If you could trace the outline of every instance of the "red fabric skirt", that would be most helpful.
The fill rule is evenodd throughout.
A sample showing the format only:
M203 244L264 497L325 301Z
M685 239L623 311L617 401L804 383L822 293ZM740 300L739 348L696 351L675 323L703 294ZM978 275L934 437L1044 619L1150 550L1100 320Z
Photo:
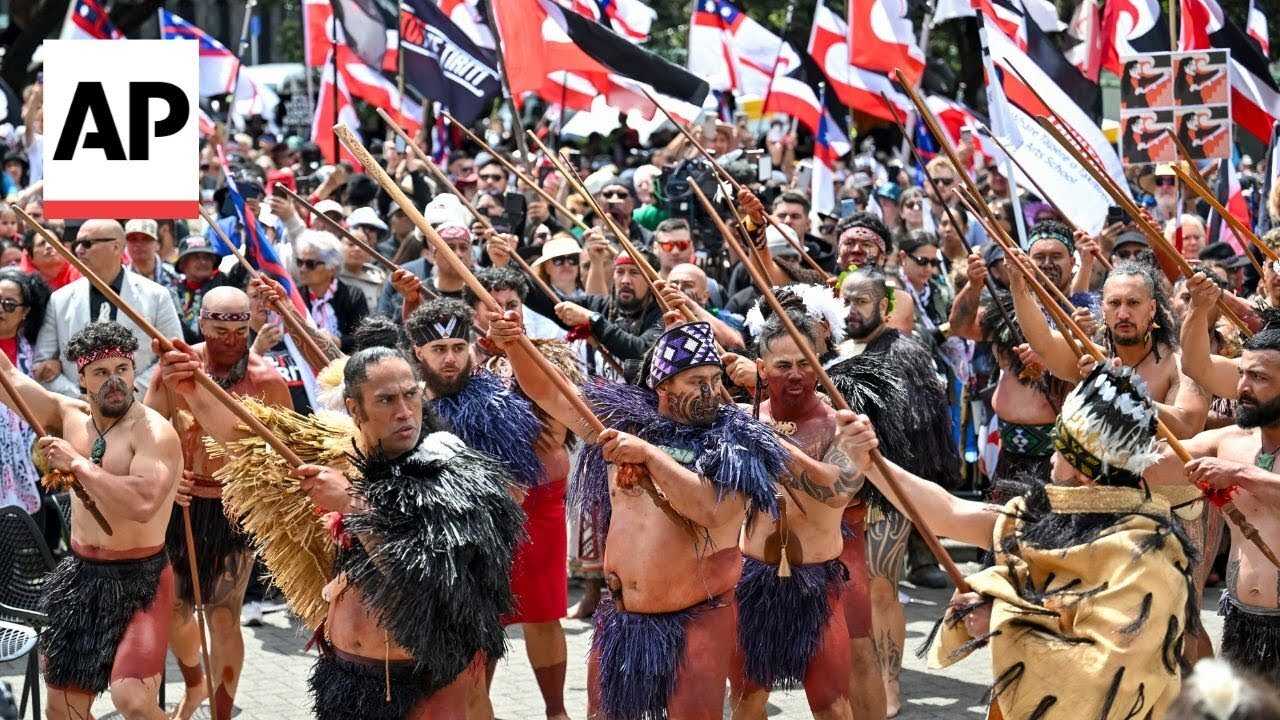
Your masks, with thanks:
M512 567L511 586L516 599L516 611L502 619L503 625L551 622L566 618L568 597L567 530L565 505L566 479L561 479L531 488L521 505L526 515L525 527L527 538L518 549Z

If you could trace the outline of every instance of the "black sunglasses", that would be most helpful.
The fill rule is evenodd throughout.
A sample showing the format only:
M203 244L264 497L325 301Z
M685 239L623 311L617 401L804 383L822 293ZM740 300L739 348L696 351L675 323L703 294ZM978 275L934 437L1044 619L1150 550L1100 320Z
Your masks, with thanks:
M6 313L12 313L21 307L27 307L29 304L19 302L9 299L0 300L0 310L2 310Z
M556 257L551 260L551 263L556 266L564 266L566 263L576 268L580 262L580 258L575 255L568 255L566 256L562 256Z
M326 266L323 260L304 259L297 259L297 265L301 268L311 270Z
M1156 179L1155 184L1160 187L1170 187L1176 185L1177 178L1173 177L1161 177Z
M949 186L955 183L957 180L953 177L935 177L934 179L939 185Z
M1128 260L1137 257L1141 250L1115 250L1114 253L1115 257L1122 260Z
M629 198L629 194L624 191L606 191L601 193L602 197L606 199L617 199L624 200Z
M71 244L71 248L73 252L78 250L83 247L90 247L96 244L115 241L117 239L113 237L104 237L102 238L86 238L74 240Z
M917 264L923 266L931 266L935 268L939 268L943 265L941 259L933 258L931 259L912 255L908 256Z

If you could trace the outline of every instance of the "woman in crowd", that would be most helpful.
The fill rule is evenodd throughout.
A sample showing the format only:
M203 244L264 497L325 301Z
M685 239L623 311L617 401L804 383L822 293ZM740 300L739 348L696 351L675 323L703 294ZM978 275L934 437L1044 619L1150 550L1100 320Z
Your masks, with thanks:
M536 273L556 291L562 298L573 298L584 294L580 267L582 250L576 239L567 233L559 233L542 246L542 255L531 264Z
M924 204L925 196L923 189L913 185L902 192L901 199L901 214L903 226L906 232L924 230L925 214Z
M51 293L48 285L35 273L28 273L13 267L0 268L0 348L21 373L31 375L36 339L44 318ZM15 505L34 515L40 511L44 495L38 484L39 474L32 461L32 450L35 439L34 432L21 417L8 408L0 406L0 506ZM46 527L46 537L56 545L61 521L55 509L36 519Z
M19 268L24 271L39 274L53 292L80 278L81 274L34 230L27 230L23 237L23 241L26 254ZM61 223L46 222L41 225L60 237L63 230Z
M297 240L297 263L301 295L308 307L317 328L337 338L344 353L351 353L353 345L351 333L362 318L369 313L368 304L364 293L338 279L337 274L343 263L343 249L340 241L331 233L315 230L307 230Z

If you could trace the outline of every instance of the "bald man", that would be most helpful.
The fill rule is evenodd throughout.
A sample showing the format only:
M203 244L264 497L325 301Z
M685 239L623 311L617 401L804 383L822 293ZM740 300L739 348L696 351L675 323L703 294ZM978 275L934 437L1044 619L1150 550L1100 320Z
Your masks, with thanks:
M743 320L740 316L710 305L709 279L705 272L695 264L681 263L672 267L668 273L666 281L670 288L664 294L677 290L692 302L693 308L698 320L710 323L716 339L723 347L743 347L743 338L740 332L744 325Z
M126 327L138 341L134 391L146 390L157 360L151 349L151 339L90 284L88 278L81 278L53 292L36 344L32 376L48 389L73 397L81 397L82 389L75 364L63 361L69 338L91 322L114 320ZM125 268L121 262L125 241L124 227L118 222L110 219L92 219L83 224L70 248L92 273L106 283L132 308L167 337L182 337L175 297L170 290Z
M169 523L166 544L175 572L175 601L170 622L169 643L183 675L186 691L175 716L186 720L208 696L200 663L199 632L193 613L194 599L181 505L189 505L201 593L211 637L210 655L218 720L229 719L243 662L244 645L240 627L240 612L253 567L253 554L239 525L228 520L223 511L220 483L213 477L225 460L209 458L202 441L205 431L191 413L184 397L171 395L156 374L149 385L145 403L171 420L179 432L185 460L184 475ZM234 395L254 397L267 404L292 409L291 393L274 365L249 350L250 300L246 293L234 287L217 287L205 294L198 321L205 341L193 347L213 381Z

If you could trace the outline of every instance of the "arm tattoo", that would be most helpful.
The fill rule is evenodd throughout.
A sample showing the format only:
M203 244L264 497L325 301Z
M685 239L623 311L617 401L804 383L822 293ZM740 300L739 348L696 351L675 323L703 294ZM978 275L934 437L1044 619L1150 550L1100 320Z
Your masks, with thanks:
M782 480L786 486L797 489L822 502L826 502L835 496L835 491L831 488L816 484L809 477L807 472L802 471L798 478L790 472L784 474Z

